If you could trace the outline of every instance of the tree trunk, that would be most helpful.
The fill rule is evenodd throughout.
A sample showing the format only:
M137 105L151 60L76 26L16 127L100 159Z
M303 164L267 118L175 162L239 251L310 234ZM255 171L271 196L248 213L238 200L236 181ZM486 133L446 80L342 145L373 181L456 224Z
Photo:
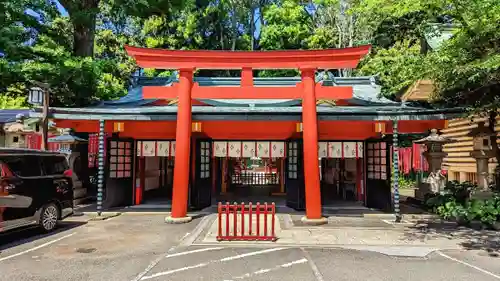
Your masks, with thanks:
M495 175L496 191L500 191L500 148L498 144L497 145L498 135L495 131L496 121L496 117L498 116L498 112L494 111L489 112L488 121L488 126L491 131L493 133L490 137L490 143L491 141L493 151L497 162L497 166L495 170L494 171Z
M92 24L87 25L83 24L74 24L74 38L73 55L81 57L93 57L94 51L95 27L95 15L94 20Z
M224 32L224 27L222 23L222 20L219 24L220 30L220 38L221 50L225 50Z
M264 5L261 0L258 7L259 11L259 16L260 30L261 32L264 25L263 4ZM259 33L259 37L256 43L256 48L259 49L260 49L260 35Z
M254 1L252 0L252 2L250 10L250 24L251 24L250 29L251 47L252 52L255 48L255 40L254 36L255 30L255 10Z
M60 3L65 7L69 14L71 22L73 26L73 53L75 56L86 57L92 57L94 53L94 44L96 24L96 20L99 10L98 8L100 0L60 0Z
M231 50L234 51L235 51L238 32L236 13L237 10L235 6L236 6L236 4L235 2L233 7L232 26L232 45Z

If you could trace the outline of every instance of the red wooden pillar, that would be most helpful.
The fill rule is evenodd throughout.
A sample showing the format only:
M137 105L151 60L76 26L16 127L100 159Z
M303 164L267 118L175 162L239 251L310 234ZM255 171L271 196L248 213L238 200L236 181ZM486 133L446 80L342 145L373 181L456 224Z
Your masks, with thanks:
M136 188L135 205L138 205L142 203L143 195L143 193L145 189L145 174L146 166L145 157L141 156L139 159L139 186L137 187Z
M176 144L173 188L172 205L171 220L179 223L183 218L187 218L188 190L189 182L190 160L191 128L191 115L192 111L191 104L191 94L193 73L192 69L180 69L179 86L179 93L176 134ZM167 222L169 222L169 218L167 218Z
M357 176L356 174L357 199L359 201L363 201L362 185L363 175L364 174L363 171L362 158L358 158L357 160L356 158L356 170Z
M318 130L316 104L315 87L315 69L301 69L302 75L302 82L304 93L303 92L302 111L303 135L304 157L305 198L306 200L306 220L319 220L322 218L321 209L321 202L318 151Z

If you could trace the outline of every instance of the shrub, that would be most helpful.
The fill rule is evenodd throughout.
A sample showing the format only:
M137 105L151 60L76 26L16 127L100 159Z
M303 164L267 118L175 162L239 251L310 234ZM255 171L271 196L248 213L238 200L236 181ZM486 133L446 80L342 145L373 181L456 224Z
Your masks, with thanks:
M454 220L462 224L468 224L473 221L480 221L484 225L490 227L494 226L496 222L500 222L500 198L499 194L495 195L493 198L485 200L475 199L469 199L470 193L477 187L470 182L460 183L456 182L449 182L442 194L434 194L428 195L425 202L427 207L444 219L449 220Z
M408 178L402 177L400 177L398 181L399 188L403 189L407 189L416 188L416 181Z
M465 204L465 202L469 199L471 194L477 187L477 185L470 182L465 182L461 183L457 181L448 181L444 189L444 193L447 194L451 195L458 203Z

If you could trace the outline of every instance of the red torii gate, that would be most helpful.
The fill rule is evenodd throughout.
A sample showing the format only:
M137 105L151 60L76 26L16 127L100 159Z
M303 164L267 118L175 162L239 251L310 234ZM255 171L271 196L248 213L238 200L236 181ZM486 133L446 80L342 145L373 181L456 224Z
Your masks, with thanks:
M304 155L304 165L306 208L306 218L313 221L322 219L320 185L318 158L318 133L316 103L316 99L347 99L352 97L352 87L325 87L315 83L315 69L332 69L355 68L361 58L369 52L370 45L351 48L318 50L274 51L236 51L170 50L141 48L126 46L126 50L129 55L134 57L138 65L144 68L177 69L180 73L179 82L170 87L152 86L143 88L143 94L145 99L169 99L178 98L177 126L176 131L176 155L175 159L172 210L171 216L173 220L188 221L187 212L190 159L190 149L192 109L191 105L192 99L302 99L302 112ZM294 87L254 87L252 69L300 69L302 81ZM193 83L193 72L197 69L241 69L241 87L200 87L197 83Z

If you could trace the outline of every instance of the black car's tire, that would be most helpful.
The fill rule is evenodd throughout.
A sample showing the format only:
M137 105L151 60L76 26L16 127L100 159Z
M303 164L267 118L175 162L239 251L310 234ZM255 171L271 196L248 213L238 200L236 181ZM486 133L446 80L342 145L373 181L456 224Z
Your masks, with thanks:
M55 229L57 225L59 218L59 209L56 204L52 203L51 203L44 205L41 210L39 222L39 225L44 231L49 232Z

